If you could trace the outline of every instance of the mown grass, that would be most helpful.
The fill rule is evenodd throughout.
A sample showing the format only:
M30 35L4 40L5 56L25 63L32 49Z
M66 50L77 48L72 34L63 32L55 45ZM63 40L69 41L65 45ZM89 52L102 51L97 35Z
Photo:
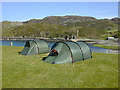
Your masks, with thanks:
M2 47L0 47L0 90L2 89Z
M120 50L120 47L118 46L111 46L99 45L92 45L95 46L108 49L116 50Z
M117 88L118 86L118 55L116 54L111 54L97 53L93 53L93 58L88 60L78 62L71 64L73 63L61 64L51 64L43 62L42 62L41 58L47 56L47 54L38 55L34 55L28 56L18 55L18 52L22 50L23 47L17 47L3 46L2 55L3 53L2 62L2 87L5 88L74 88Z

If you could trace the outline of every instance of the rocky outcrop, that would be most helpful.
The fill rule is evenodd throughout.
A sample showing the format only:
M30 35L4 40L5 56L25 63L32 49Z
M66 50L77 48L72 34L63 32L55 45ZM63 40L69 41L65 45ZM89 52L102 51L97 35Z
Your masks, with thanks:
M50 16L46 17L42 19L32 19L28 21L22 23L41 23L54 24L64 24L68 22L74 22L72 23L76 22L87 21L92 21L97 19L93 17L77 16Z
M120 18L116 17L117 18L113 18L110 20L117 24L120 24Z

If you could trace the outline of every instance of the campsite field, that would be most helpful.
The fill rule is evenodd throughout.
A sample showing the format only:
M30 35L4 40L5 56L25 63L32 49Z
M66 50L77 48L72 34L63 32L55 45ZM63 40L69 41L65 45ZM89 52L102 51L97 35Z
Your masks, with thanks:
M42 57L46 57L48 55L46 54L38 55L34 55L28 56L18 55L18 52L22 50L24 48L22 47L18 47L2 46L2 88L74 88L117 88L118 86L118 54L114 54L96 53L92 53L93 57L92 59L87 60L79 62L74 63L58 64L51 64L42 62Z

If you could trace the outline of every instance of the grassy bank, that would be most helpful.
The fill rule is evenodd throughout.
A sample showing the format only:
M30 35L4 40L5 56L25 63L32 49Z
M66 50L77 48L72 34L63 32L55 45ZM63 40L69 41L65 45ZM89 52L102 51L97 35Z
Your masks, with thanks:
M118 46L111 46L99 45L92 45L95 46L108 49L116 50L120 50L120 47Z
M93 58L88 60L83 61L74 63L62 64L51 64L42 62L41 58L47 56L47 54L38 55L34 55L28 56L18 55L17 51L18 52L21 51L23 47L15 47L3 46L2 55L3 53L2 62L2 86L4 88L66 88L64 87L71 88L95 88L117 88L118 86L118 55L116 54L111 54L97 53L93 53Z

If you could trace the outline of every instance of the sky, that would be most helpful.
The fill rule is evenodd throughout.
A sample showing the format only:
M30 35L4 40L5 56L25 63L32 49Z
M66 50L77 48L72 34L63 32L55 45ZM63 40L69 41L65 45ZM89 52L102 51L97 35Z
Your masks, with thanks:
M94 17L98 19L108 18L110 19L118 16L118 2L2 2L2 21L6 21L4 20L11 21L24 21L32 19L41 19L48 16L61 16L70 15L85 16L89 16Z
M1 2L119 2L119 0L1 0Z

